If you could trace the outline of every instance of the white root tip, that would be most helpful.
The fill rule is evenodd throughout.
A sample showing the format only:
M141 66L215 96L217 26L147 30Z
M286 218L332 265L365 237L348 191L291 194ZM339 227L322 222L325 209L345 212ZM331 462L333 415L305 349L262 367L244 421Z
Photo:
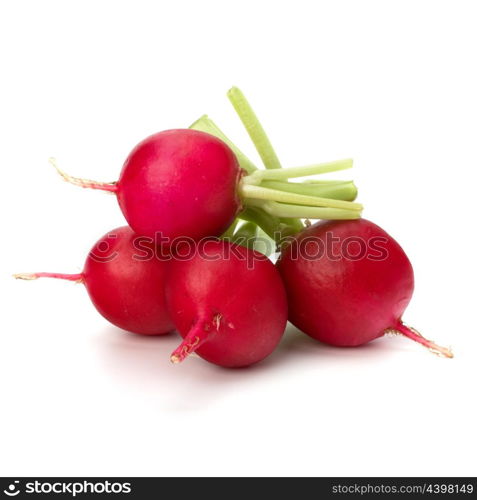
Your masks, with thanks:
M55 169L59 175L63 178L63 180L73 185L78 186L84 188L88 188L102 190L113 194L116 190L116 182L101 182L88 179L85 179L72 176L60 169L55 158L50 156L49 162Z
M34 280L38 279L38 276L34 274L30 273L16 273L18 274L13 274L13 276L15 279L28 280Z

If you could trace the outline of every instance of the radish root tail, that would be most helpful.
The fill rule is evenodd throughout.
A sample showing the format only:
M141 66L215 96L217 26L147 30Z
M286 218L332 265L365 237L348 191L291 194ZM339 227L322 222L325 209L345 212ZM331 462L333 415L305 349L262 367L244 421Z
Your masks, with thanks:
M182 342L173 352L170 357L170 361L174 364L180 363L195 351L198 347L204 343L213 335L219 332L222 315L220 313L213 315L212 320L203 318L198 320L192 327L184 338Z
M117 190L117 182L100 182L91 180L74 177L61 170L58 166L55 158L49 158L49 162L56 170L61 177L67 182L76 186L84 188L88 188L106 191L107 192L115 193Z
M35 280L41 278L50 278L61 279L71 281L78 283L83 283L83 274L74 274L54 273L40 272L38 273L20 273L12 275L15 279L28 280Z
M170 359L173 364L177 364L181 362L194 351L198 346L201 340L198 336L195 336L192 342L186 341L182 342L178 348L174 352L171 356Z
M441 357L452 358L455 356L450 348L441 346L432 341L425 338L419 331L412 327L408 326L401 322L400 323L386 331L386 333L394 333L402 335L422 345L427 348L430 352L437 355Z

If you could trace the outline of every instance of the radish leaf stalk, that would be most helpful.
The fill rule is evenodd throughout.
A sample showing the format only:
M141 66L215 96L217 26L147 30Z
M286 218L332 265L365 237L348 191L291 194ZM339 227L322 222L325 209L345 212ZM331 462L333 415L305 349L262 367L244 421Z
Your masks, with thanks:
M267 135L249 103L240 89L233 87L228 91L227 95L234 108L246 129L262 160L264 165L268 169L280 169L281 165L279 160Z

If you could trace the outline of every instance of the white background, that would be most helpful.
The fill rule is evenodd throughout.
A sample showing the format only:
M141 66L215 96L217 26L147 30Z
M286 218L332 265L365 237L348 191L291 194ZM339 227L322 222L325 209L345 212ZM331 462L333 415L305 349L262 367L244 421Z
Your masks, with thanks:
M0 5L0 203L2 226L0 356L0 475L476 475L476 244L475 222L477 81L475 69L475 2L469 1L199 1L2 1ZM95 312L82 286L55 280L15 281L9 275L21 271L79 272L89 247L106 231L124 223L114 197L65 185L46 162L54 154L64 169L82 177L114 181L128 152L141 138L164 128L185 127L206 112L254 159L259 160L224 94L231 85L239 85L253 103L285 167L352 156L356 170L342 174L356 178L366 217L381 225L404 246L416 270L416 292L404 318L432 339L454 347L455 360L440 359L404 338L384 338L356 350L325 347L291 328L281 346L269 359L254 368L234 371L219 369L196 357L177 367L167 359L179 338L142 338L116 330Z

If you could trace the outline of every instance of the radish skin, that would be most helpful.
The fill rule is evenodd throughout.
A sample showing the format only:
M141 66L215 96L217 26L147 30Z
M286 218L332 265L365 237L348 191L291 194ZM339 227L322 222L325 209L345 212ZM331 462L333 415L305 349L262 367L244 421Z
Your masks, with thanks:
M453 357L451 350L426 339L415 330L403 324L402 316L411 299L414 288L414 275L410 261L398 243L381 228L369 221L361 219L342 221L321 221L305 229L284 248L277 265L286 286L289 308L289 320L298 328L316 340L335 346L349 347L362 345L390 332L398 333L426 347L432 352L447 357Z
M180 363L194 352L209 362L225 367L243 367L259 362L273 352L283 335L287 320L287 306L285 290L279 274L273 264L262 254L230 242L213 240L208 242L203 252L196 248L193 256L186 260L172 260L166 288L167 302L172 319L184 341L171 354L172 363Z

